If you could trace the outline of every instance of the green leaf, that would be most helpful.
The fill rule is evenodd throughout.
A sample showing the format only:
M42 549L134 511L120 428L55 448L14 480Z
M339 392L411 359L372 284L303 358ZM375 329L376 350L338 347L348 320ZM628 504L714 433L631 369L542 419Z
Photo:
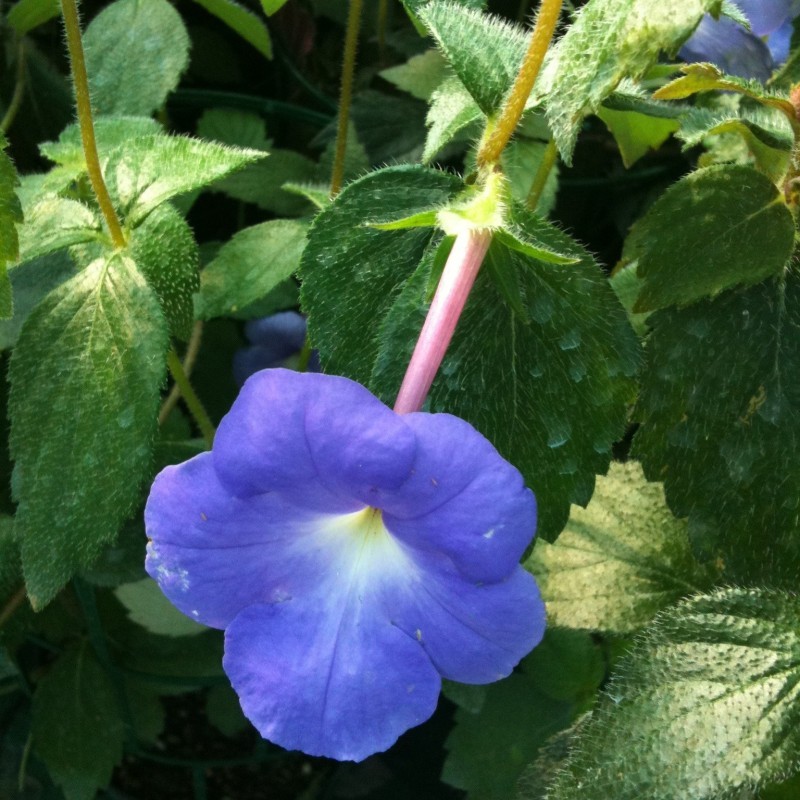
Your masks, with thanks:
M760 82L727 75L714 65L709 63L695 63L682 67L683 76L658 89L652 96L657 100L666 100L683 99L703 91L730 91L740 93L766 106L778 109L790 120L796 120L794 108L790 101L780 94L767 91Z
M408 93L417 99L428 101L436 89L443 81L448 73L445 60L437 50L432 49L413 56L403 64L382 70L379 75L399 89Z
M442 771L442 781L467 791L469 800L508 800L520 775L527 763L534 758L539 747L554 733L569 723L570 705L564 701L554 699L544 692L527 672L516 672L506 679L487 687L485 700L479 712L475 714L464 708L457 710L455 720L456 724L444 745L449 752Z
M168 336L157 299L132 261L121 253L97 260L49 294L26 320L11 360L9 410L11 422L10 449L16 462L17 526L21 542L23 567L31 601L36 609L45 606L78 569L89 566L106 543L114 539L135 502L150 459L149 443L154 432Z
M162 127L152 118L139 116L109 116L96 119L94 124L97 147L101 157L106 156L116 148L124 147L130 140L162 133ZM60 165L69 168L70 174L76 177L87 170L80 129L76 123L65 128L56 142L45 142L39 145L39 149L43 156Z
M223 22L268 59L272 59L272 45L268 29L257 15L232 0L193 0Z
M429 129L422 157L423 162L429 163L449 144L461 136L466 142L469 138L466 134L484 118L480 109L472 97L456 77L448 77L433 93L429 110L426 119L426 124Z
M232 737L249 728L249 721L244 717L238 697L230 686L220 685L211 688L208 692L205 711L208 721L222 733L226 736Z
M548 800L674 800L678 798L714 800L797 772L800 743L800 636L796 622L800 617L800 602L796 596L766 589L727 589L693 598L662 614L639 640L608 689L608 695L577 735L569 758L547 794Z
M129 242L130 254L137 266L157 295L172 334L186 341L191 334L194 318L193 296L200 286L198 247L191 229L178 212L168 204L162 204L146 217L142 223L132 231Z
M606 125L617 143L625 167L629 168L649 152L658 149L679 127L679 122L675 117L657 116L623 108L615 107L607 102L598 109L597 114Z
M642 280L637 274L638 261L634 260L614 270L610 279L611 286L627 313L632 327L640 338L644 338L647 332L647 327L646 323L649 313L637 313L633 309L642 286Z
M517 208L514 219L526 235L548 243L552 251L571 255L579 263L562 265L540 261L493 241L490 254L498 247L506 250L500 263L513 272L505 278L518 284L526 319L507 302L507 290L487 271L480 272L428 400L431 412L446 411L466 419L492 441L502 455L517 466L537 496L539 507L538 533L547 540L555 537L566 523L571 503L587 504L593 491L595 474L607 471L612 442L622 434L639 359L639 346L622 309L602 273L587 252L555 228ZM380 345L369 385L386 401L394 399L429 304L430 259L422 263L402 288L380 327Z
M94 18L84 33L84 48L94 111L98 116L110 114L149 115L161 107L169 94L176 86L189 61L189 37L179 14L167 0L116 0Z
M0 516L0 603L4 604L7 600L22 584L22 575L19 551L19 544L14 533L14 521L12 517Z
M6 139L0 130L0 318L12 317L13 309L11 286L6 269L6 264L17 260L19 252L18 234L16 225L22 222L22 210L15 188L19 183L16 171L10 159L3 151L6 145Z
M685 595L697 591L707 583L692 554L685 521L676 520L667 508L661 485L646 482L640 466L635 462L612 464L608 476L598 478L595 494L586 509L574 508L565 529L553 545L539 540L525 566L535 575L546 604L549 623L574 628L626 633L643 626L660 610Z
M508 179L512 197L520 204L525 204L547 148L546 142L517 135L506 147L501 156L501 166ZM558 187L558 165L554 164L549 173L544 187L535 210L538 215L545 217L554 209Z
M197 301L197 315L201 319L230 315L258 301L297 272L305 244L307 227L304 223L288 220L272 220L240 231L222 247L216 257L202 272L200 291Z
M656 62L661 51L676 52L684 40L688 38L706 11L719 12L721 0L590 0L580 11L572 25L554 48L553 57L540 78L538 92L547 96L547 112L556 142L565 162L570 165L577 134L585 117L598 111L602 102L614 91L623 78L635 79L643 75L650 66Z
M261 0L261 6L267 16L271 16L283 7L288 0Z
M779 184L790 166L794 140L791 124L782 113L774 109L760 106L740 105L737 109L725 108L715 111L699 107L693 108L680 116L680 128L677 135L684 143L684 149L689 149L700 144L708 137L728 133L734 133L742 137L754 159L757 167L775 183Z
M123 753L123 727L113 686L108 675L94 657L87 642L83 642L65 651L38 684L33 701L32 737L36 752L46 765L54 781L62 787L66 800L93 800L98 789L108 785L114 768L121 760Z
M34 307L52 290L75 274L75 266L67 251L62 250L28 262L21 267L12 269L9 273L14 297L14 310L12 318L7 320L0 320L0 350L9 349L15 345L22 326Z
M416 13L430 31L457 76L485 115L492 116L497 112L521 65L527 45L525 33L520 27L508 23L497 17L464 7L456 3L435 0L424 6Z
M648 321L652 328L635 418L642 423L634 441L634 451L650 480L663 480L668 504L677 517L688 517L693 541L705 558L718 557L728 580L767 580L774 585L786 580L795 585L800 543L797 503L800 492L800 479L794 442L800 439L800 404L795 377L800 369L800 275L794 267L781 276L752 287L732 290L682 309L670 309L653 313Z
M18 0L7 13L7 21L14 29L18 36L23 36L35 28L58 16L60 12L59 0Z
M158 135L137 138L112 151L102 166L110 191L126 212L126 224L135 225L160 204L183 193L208 185L265 156L262 152L228 147L187 137Z
M47 196L34 204L30 209L26 209L25 220L19 229L20 241L19 264L74 245L100 239L103 235L100 221L94 211L78 201L54 196Z
M394 292L415 269L433 234L431 229L411 229L384 232L371 227L370 223L385 222L443 206L463 188L461 181L451 175L419 167L399 166L374 172L347 186L330 206L315 217L301 261L301 305L309 317L309 332L312 343L320 349L322 360L329 372L346 375L364 384L368 383L378 349L377 326L392 304Z
M625 245L625 259L638 259L638 275L644 281L634 311L646 311L676 305L686 305L734 286L754 284L781 272L791 256L794 247L795 227L792 214L786 205L782 194L768 178L749 167L740 165L718 165L694 172L669 188L633 227Z
M186 616L175 608L161 591L157 583L149 577L133 583L127 583L116 588L114 593L126 609L131 620L145 629L155 634L177 637L193 636L204 632L208 629Z

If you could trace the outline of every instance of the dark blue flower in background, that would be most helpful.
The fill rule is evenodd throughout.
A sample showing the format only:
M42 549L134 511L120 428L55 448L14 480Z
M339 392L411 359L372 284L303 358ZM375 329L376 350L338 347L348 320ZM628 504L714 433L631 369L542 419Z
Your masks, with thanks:
M750 32L727 16L715 20L709 15L705 16L691 37L683 46L679 54L686 62L711 62L728 74L766 81L775 69L787 58L792 31L792 21L800 12L800 0L736 0L735 4L747 18L751 27Z
M518 563L536 528L536 503L520 474L469 423L448 414L396 414L360 385L340 377L276 369L259 372L247 381L229 414L221 422L212 451L159 473L144 511L149 542L146 568L172 602L189 617L225 631L224 666L245 713L264 737L286 748L343 760L359 760L389 747L403 731L426 720L436 708L442 677L466 683L488 683L506 676L542 638L546 614L535 581Z
M284 311L262 318L248 321L245 326L245 335L251 345L237 351L234 356L233 363L234 378L239 386L243 385L247 378L259 370L283 366L293 367L292 359L298 357L305 345L307 326L305 317L297 311ZM306 367L307 371L319 371L319 361L317 352L312 350Z

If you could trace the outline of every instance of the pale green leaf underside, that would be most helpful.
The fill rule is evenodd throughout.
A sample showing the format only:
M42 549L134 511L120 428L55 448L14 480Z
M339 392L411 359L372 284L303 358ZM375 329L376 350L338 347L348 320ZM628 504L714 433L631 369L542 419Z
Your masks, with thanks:
M567 526L553 545L539 540L526 566L535 575L547 607L549 623L566 627L625 633L643 626L661 609L703 585L704 579L691 552L686 522L677 520L666 507L662 485L647 482L638 463L632 461L625 464L613 463L607 476L598 478L595 492L587 508L573 507Z
M432 94L430 107L426 117L428 132L422 158L423 162L429 163L449 144L460 137L466 138L466 133L470 131L484 116L474 99L455 76L448 76Z
M569 759L547 794L548 800L667 800L679 798L710 800L739 796L735 792L787 776L800 767L800 638L797 623L800 613L798 597L776 591L733 588L695 597L663 613L638 641L589 722L578 730Z
M423 7L419 12L419 16L435 38L439 47L463 85L474 99L484 114L491 116L498 110L520 67L526 48L526 37L523 29L505 22L500 18L467 8L457 3L434 0Z
M176 637L197 635L208 629L184 615L172 605L163 593L156 582L148 577L140 581L123 584L115 589L114 594L126 609L131 620L145 629L156 634Z
M202 272L200 292L196 299L197 316L201 319L207 319L234 314L265 297L268 293L297 272L306 242L306 224L290 220L272 220L242 230L223 246L215 258Z
M98 789L108 785L114 768L123 756L124 731L117 698L110 677L96 659L89 643L85 641L64 651L38 683L32 706L32 732L33 747L55 781L63 790L67 800L92 800Z
M77 570L88 566L106 543L114 539L124 518L138 499L138 490L150 461L150 441L155 430L159 393L163 379L167 331L157 299L132 261L121 254L97 260L49 294L25 321L10 364L9 416L11 420L10 449L16 462L17 528L21 540L23 568L30 599L37 608L45 605Z
M168 95L176 86L189 61L189 37L180 15L167 0L117 0L97 14L85 31L84 42L93 108L96 115L119 114L149 115L162 106Z
M414 55L405 63L382 70L380 76L394 85L399 89L406 92L419 99L428 101L436 88L441 84L447 74L446 62L439 51L432 49L420 54Z
M577 135L584 118L598 110L603 100L611 94L623 78L639 78L657 59L662 51L674 53L695 28L705 11L719 11L720 0L591 0L581 10L567 32L556 45L553 57L541 78L541 92L546 95L547 112L558 147L566 163L570 164Z
M723 566L727 580L768 580L774 586L783 580L796 587L796 560L800 554L800 524L798 520L800 429L800 394L796 377L800 372L800 276L794 268L777 277L751 287L728 290L712 300L701 300L685 308L656 311L647 319L651 329L646 350L647 358L635 418L642 423L634 441L634 451L651 480L663 480L667 500L675 515L689 518L694 543Z
M750 167L739 165L719 165L694 172L669 188L633 227L625 246L625 255L628 260L638 259L638 274L643 283L634 311L647 311L674 305L685 305L707 296L713 296L733 286L754 284L782 271L794 249L795 229L793 218L776 186L766 177Z

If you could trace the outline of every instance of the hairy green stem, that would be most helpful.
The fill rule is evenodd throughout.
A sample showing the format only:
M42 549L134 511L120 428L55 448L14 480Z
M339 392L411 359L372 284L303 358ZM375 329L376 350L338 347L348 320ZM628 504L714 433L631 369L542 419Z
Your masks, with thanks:
M24 95L26 76L26 55L23 40L20 40L17 50L17 65L14 90L10 102L0 123L0 132L5 133L9 130L21 106Z
M202 404L194 390L174 349L170 348L167 357L167 364L174 381L179 388L187 407L198 426L209 450L213 444L215 429Z
M344 172L349 116L351 101L362 6L362 0L350 0L347 22L342 70L335 152L331 179L330 196L334 197L342 188Z
M61 0L61 4L74 87L77 113L88 174L93 190L115 246L120 249L126 245L126 240L118 217L102 175L96 142L87 75L76 0Z
M548 178L557 160L558 152L554 139L551 138L547 144L537 171L526 199L526 205L531 211L535 211L539 203Z
M518 74L490 135L484 139L477 155L477 164L479 168L490 167L498 162L503 151L515 131L542 65L546 53L555 31L562 5L562 0L542 0L526 54Z

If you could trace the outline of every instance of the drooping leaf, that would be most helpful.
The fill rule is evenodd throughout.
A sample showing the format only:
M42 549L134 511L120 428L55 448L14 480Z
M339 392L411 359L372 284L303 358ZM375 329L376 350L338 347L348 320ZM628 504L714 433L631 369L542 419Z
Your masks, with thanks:
M367 384L378 351L377 324L391 305L392 296L404 279L414 271L432 235L432 229L411 229L383 232L368 223L389 221L442 206L462 188L461 181L446 173L415 167L404 166L388 168L364 177L346 187L333 203L315 218L301 262L302 290L302 307L309 316L309 335L314 346L320 348L322 361L328 371L345 375Z
M523 29L508 23L499 18L465 7L461 4L439 0L434 0L417 11L418 15L434 37L456 75L483 112L489 117L497 112L520 67L526 48L526 37Z
M669 188L633 227L625 246L627 260L638 259L638 276L644 280L634 310L647 311L674 305L686 305L706 296L712 296L735 285L750 285L783 271L794 249L795 227L792 215L777 187L765 176L749 167L738 165L719 165L694 172Z
M692 598L663 613L639 640L608 689L606 698L576 735L571 754L546 796L550 800L672 800L691 797L700 800L733 796L738 791L791 774L798 769L800 694L800 636L797 625L800 609L797 596L770 590L730 588Z
M205 632L206 628L178 611L167 599L156 583L150 577L136 582L124 584L116 588L114 593L128 612L131 620L154 634L177 637L192 636Z
M800 488L796 443L800 438L800 393L794 377L800 367L800 275L794 267L782 275L752 287L732 290L682 309L670 309L651 314L646 366L635 416L642 424L633 443L648 479L663 480L668 504L677 516L689 518L691 537L705 557L718 557L727 580L768 580L775 585L786 580L794 585L800 542L798 507Z
M272 45L268 29L261 19L255 14L233 0L194 0L200 5L223 22L268 59L272 59Z
M98 789L108 785L114 768L123 756L123 727L117 699L110 678L94 656L86 641L67 649L39 682L34 695L32 717L32 734L35 751L45 763L52 777L61 787L67 800L93 800Z
M84 33L84 45L94 112L99 115L122 114L147 116L162 106L167 96L177 85L181 75L188 65L189 37L179 14L167 0L115 0L94 18Z
M116 197L126 214L126 222L133 226L140 221L158 205L178 195L207 185L228 175L246 165L264 157L262 152L228 147L187 137L155 135L137 138L112 151L102 166L112 196Z
M164 357L167 341L166 325L157 300L133 262L123 254L113 254L97 260L49 294L26 319L11 361L9 411L11 421L10 450L16 462L17 528L21 543L23 568L32 603L39 608L47 604L77 570L90 564L106 542L112 541L136 499L151 456L148 444L154 432L159 392L164 376Z
M637 340L610 286L587 252L559 231L518 208L515 217L518 227L539 241L548 241L552 251L572 255L579 263L561 265L537 260L494 241L488 255L503 249L502 267L507 273L505 283L516 285L525 314L522 318L509 301L508 290L487 269L479 275L429 397L430 411L446 411L465 418L490 439L502 454L520 469L539 502L538 533L552 540L565 525L571 503L586 504L592 495L595 474L607 471L612 442L622 434L639 358ZM431 260L425 260L403 286L380 327L380 343L370 384L385 400L394 400L428 307Z
M24 222L19 228L20 242L19 263L23 263L74 245L91 241L96 241L102 237L102 229L97 214L85 205L75 200L53 196L47 196L27 209Z
M660 610L685 595L704 587L707 582L692 554L685 521L676 520L667 508L660 484L647 483L637 462L623 464L613 463L607 476L598 478L596 490L587 508L574 508L566 528L554 544L538 541L526 565L535 575L547 607L549 623L566 627L625 633L643 626Z
M200 290L196 303L198 318L205 319L233 314L260 300L279 285L297 272L305 245L307 226L303 223L290 220L272 220L241 230L223 246L215 258L202 272Z
M200 286L198 247L191 229L180 214L170 204L161 204L132 231L129 243L131 256L158 297L172 334L183 340L189 339L194 319L193 296Z
M540 81L541 93L547 95L547 112L558 147L566 163L570 164L577 135L584 118L598 111L602 102L614 91L623 78L637 79L657 60L660 52L675 53L692 32L706 11L718 12L722 0L590 0L581 10L568 30L555 47L552 58Z

